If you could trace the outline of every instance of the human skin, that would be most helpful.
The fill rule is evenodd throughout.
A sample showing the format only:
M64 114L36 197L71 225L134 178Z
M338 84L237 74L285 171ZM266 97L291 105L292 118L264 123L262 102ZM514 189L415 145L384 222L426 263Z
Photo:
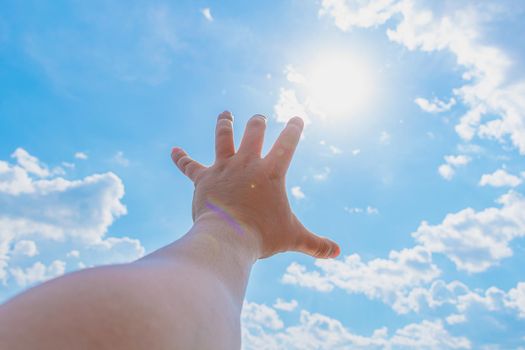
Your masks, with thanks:
M334 258L341 252L336 243L316 235L306 229L292 212L286 195L285 176L301 134L304 122L298 117L291 118L266 157L261 157L266 121L262 115L256 115L248 121L239 149L235 151L233 136L233 116L226 110L217 117L216 136L216 159L213 165L206 167L193 160L181 148L174 148L171 155L175 164L195 185L192 209L194 224L182 238L134 262L86 269L51 280L21 294L0 306L0 349L200 349L240 349L240 315L251 268L258 259L269 257L279 252L299 251L317 258Z

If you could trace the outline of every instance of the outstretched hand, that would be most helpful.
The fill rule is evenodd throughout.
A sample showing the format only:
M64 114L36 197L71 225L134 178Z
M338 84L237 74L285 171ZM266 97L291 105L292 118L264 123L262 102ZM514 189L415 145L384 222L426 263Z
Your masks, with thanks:
M340 249L336 243L328 239L316 235L304 227L292 211L286 194L285 177L301 134L304 124L301 118L295 117L290 119L268 154L262 159L261 153L266 125L266 118L261 115L254 115L248 122L239 149L235 151L233 132L233 115L226 110L218 116L215 139L216 158L214 164L207 167L190 158L182 148L173 148L171 156L177 166L195 185L192 208L194 222L208 215L220 216L236 229L237 234L253 234L258 245L257 250L258 258L268 257L279 252L292 251L299 251L317 258L333 258L339 255Z

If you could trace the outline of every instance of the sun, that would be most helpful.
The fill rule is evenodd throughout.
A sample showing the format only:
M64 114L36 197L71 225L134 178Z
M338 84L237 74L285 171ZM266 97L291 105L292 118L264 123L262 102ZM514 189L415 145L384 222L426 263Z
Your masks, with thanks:
M324 52L320 54L304 67L302 83L305 91L306 104L309 109L324 118L338 118L351 117L363 112L372 103L377 84L375 71L367 60L349 52L334 52L328 53Z

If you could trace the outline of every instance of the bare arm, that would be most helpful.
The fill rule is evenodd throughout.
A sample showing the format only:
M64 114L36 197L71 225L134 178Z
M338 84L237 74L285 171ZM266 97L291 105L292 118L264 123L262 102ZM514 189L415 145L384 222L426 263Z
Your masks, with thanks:
M94 268L72 273L40 285L16 297L0 307L0 349L19 349L232 349L240 347L240 314L251 267L256 260L289 250L300 251L319 258L336 257L340 248L332 241L314 235L300 223L290 209L286 195L284 178L300 136L303 124L299 118L292 118L267 156L260 158L266 122L262 116L254 116L249 121L239 149L236 153L233 141L233 118L229 112L223 112L218 118L216 132L216 162L207 168L188 157L182 149L175 148L171 155L178 168L194 182L193 215L194 225L181 239L132 263Z

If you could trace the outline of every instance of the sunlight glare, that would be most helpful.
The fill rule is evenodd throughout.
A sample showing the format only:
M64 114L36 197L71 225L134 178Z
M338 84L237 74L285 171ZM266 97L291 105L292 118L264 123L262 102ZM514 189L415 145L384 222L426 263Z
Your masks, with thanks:
M325 118L336 118L353 116L357 113L363 112L364 108L373 102L374 89L375 83L375 75L369 64L363 59L351 54L345 53L322 54L307 67L305 79L305 83L307 90L309 108L316 111L319 115Z

